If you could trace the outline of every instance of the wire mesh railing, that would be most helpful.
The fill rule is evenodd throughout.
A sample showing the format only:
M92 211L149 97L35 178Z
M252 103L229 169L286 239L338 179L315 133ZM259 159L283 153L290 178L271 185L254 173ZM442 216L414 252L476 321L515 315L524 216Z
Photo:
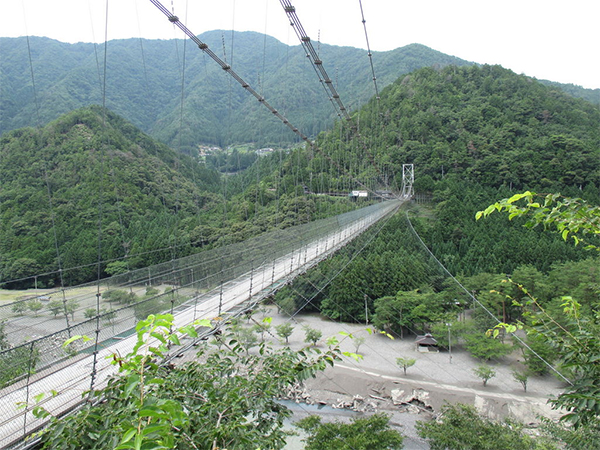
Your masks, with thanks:
M239 304L249 305L272 293L296 275L326 257L381 218L398 208L400 201L388 201L322 220L264 234L249 240L119 275L93 283L67 288L48 294L47 304L40 310L14 311L15 302L0 307L0 317L4 320L11 347L0 352L0 448L10 448L45 423L33 416L32 410L40 400L55 415L62 414L82 401L82 395L86 390L99 388L114 370L105 357L114 352L128 353L132 345L128 344L134 336L136 322L152 313L171 312L182 325L203 318L241 311ZM89 336L90 341L77 340L66 346L65 341L74 336ZM56 395L41 399L40 394L53 391ZM49 303L56 300L56 310L51 309Z

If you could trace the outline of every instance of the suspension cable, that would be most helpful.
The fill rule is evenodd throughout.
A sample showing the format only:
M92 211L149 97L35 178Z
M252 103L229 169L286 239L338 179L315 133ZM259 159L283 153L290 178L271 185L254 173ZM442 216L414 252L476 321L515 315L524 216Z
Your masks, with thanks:
M371 52L369 41L364 13L362 4L362 0L359 0L360 9L365 36L367 47L368 55L370 63L372 74L372 78L374 85L375 90L377 103L379 104L380 97L377 82L377 78L375 72L372 55L372 50Z
M315 50L311 42L310 38L306 33L297 15L294 7L289 0L279 0L290 21L290 24L299 38L308 58L309 58L313 67L325 89L331 102L339 117L344 118L349 121L351 120L349 113L343 104L331 78L328 75L318 54Z
M307 142L311 145L313 144L308 137L298 130L298 128L291 124L286 117L285 117L266 101L266 99L257 92L234 71L232 70L231 66L221 59L211 50L207 44L203 42L180 21L178 17L174 15L157 0L150 0L160 11L168 17L168 20L176 26L193 41L197 44L199 48L221 66L222 69L228 73L246 90L251 94L289 128L303 140Z

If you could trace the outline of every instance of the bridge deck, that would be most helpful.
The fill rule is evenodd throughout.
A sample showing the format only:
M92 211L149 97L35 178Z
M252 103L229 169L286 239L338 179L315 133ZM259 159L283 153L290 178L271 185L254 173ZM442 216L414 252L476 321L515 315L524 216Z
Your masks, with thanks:
M94 389L102 389L110 376L116 372L116 367L110 364L110 356L117 352L122 355L129 354L136 341L136 334L121 333L121 337L112 335L98 352L95 365L93 354L81 352L72 358L57 363L18 383L0 390L0 448L15 448L22 444L24 437L44 426L46 421L35 418L31 411L34 404L25 409L18 408L18 403L31 399L42 393L57 392L55 396L48 396L38 404L55 416L61 416L82 402L82 395L91 387L94 370ZM175 326L179 327L192 323L195 319L214 318L221 312L234 311L239 305L249 302L257 302L276 291L279 287L336 251L379 220L397 209L401 205L400 201L383 202L366 216L346 223L341 219L338 229L274 260L264 261L260 266L230 282L215 290L191 299L174 311Z

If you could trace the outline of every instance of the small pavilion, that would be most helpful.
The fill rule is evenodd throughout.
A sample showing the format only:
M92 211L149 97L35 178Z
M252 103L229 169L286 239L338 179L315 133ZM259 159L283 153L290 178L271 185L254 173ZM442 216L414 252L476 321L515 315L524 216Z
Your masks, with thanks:
M418 335L415 340L416 350L420 352L437 352L439 351L437 342L429 332L424 335Z

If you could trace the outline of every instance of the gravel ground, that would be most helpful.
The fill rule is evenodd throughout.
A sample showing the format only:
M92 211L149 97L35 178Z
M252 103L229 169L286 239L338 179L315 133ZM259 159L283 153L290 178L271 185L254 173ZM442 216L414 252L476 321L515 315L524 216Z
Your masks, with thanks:
M308 326L321 330L324 335L317 347L326 348L325 339L337 335L342 351L356 352L353 340L342 336L340 332L350 333L354 336L365 336L365 341L357 350L364 358L358 362L347 357L313 379L305 382L308 403L328 405L320 410L315 410L300 403L294 410L296 420L310 413L318 413L323 416L323 420L348 420L353 416L346 411L334 408L354 403L361 415L373 411L381 411L391 415L391 422L407 437L405 449L428 449L427 445L416 434L414 425L417 421L431 419L445 402L454 403L460 402L475 405L482 414L492 418L512 417L527 424L536 424L540 414L549 417L558 416L546 403L549 396L558 394L562 385L552 376L530 378L526 391L512 378L511 370L519 366L519 352L489 363L498 374L484 387L481 380L473 374L473 370L480 362L461 350L453 350L451 362L448 352L422 353L417 351L414 344L414 336L393 340L383 335L369 333L365 325L339 323L323 319L317 314L297 315L292 321L295 327L288 344L296 350L305 346L303 326ZM392 401L392 391L402 390L406 394L416 393L422 402L415 402L411 405L395 405ZM258 321L264 316L273 317L272 327L284 322L289 318L278 313L274 306L260 309L255 316ZM396 363L396 357L416 358L416 364L408 369L406 377ZM303 447L290 441L289 450ZM269 337L275 345L280 345L276 337Z

